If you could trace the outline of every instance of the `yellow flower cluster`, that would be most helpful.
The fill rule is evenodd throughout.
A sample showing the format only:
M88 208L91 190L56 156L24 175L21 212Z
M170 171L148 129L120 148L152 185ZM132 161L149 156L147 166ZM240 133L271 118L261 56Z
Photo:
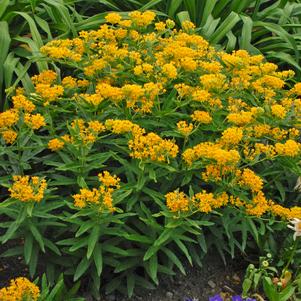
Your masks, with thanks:
M36 106L29 100L23 95L21 94L22 95L17 95L12 97L13 105L13 107L17 110L21 109L25 111L30 113L35 110Z
M101 184L98 188L94 188L91 190L85 188L81 189L79 194L73 195L74 203L75 207L84 208L87 206L95 206L98 208L98 212L104 212L108 211L111 212L115 211L113 204L113 193L115 190L120 188L119 181L120 183L120 179L115 175L112 176L107 170L102 173L98 174L98 177Z
M239 184L240 185L247 187L253 192L257 192L261 191L263 187L263 183L262 179L258 176L251 170L247 168L244 168L242 172L240 177Z
M22 202L40 202L44 198L44 194L47 187L46 179L42 179L36 176L13 176L13 183L9 190L11 198L17 199L18 200Z
M142 13L138 11L134 11L128 14L131 20L134 24L135 25L139 27L143 27L147 26L152 23L155 18L155 13L151 11L147 11Z
M278 154L278 155L283 156L294 157L300 155L301 149L301 144L293 140L289 139L284 144L278 143L275 144L275 149Z
M35 130L40 129L42 127L46 125L46 123L44 117L40 114L33 114L25 113L24 118L25 123L30 127Z
M108 119L107 121L106 119L105 125L106 129L111 131L113 133L117 134L132 133L133 135L140 133L142 134L146 132L144 130L140 128L140 126L128 120L116 120Z
M71 143L75 145L84 145L94 143L101 132L105 131L105 127L100 121L94 120L86 122L82 119L76 119L72 121L71 126L72 130L70 131L70 135L64 135L58 138L51 139L48 143L48 148L52 151L56 151L60 150L64 147L65 143Z
M54 58L62 60L66 60L69 59L77 62L81 60L82 55L84 51L84 45L82 40L77 38L76 39L70 40L54 40L50 42L46 45L41 48L41 52L50 56Z
M179 121L177 124L177 128L179 132L180 133L184 136L186 137L190 135L193 130L193 124L187 124L187 122L185 121Z
M189 210L189 199L183 192L175 191L174 192L170 192L165 195L166 200L166 204L170 211L173 212L179 212L183 211L184 212Z
M207 213L211 212L214 209L227 205L229 196L225 193L220 194L219 196L215 197L213 193L207 193L205 190L201 192L196 194L195 194L193 198L193 202L200 212Z
M207 193L204 189L202 192L195 194L191 199L183 192L179 192L179 190L175 190L177 191L170 192L165 195L166 204L170 211L174 213L181 212L186 212L190 210L196 210L200 212L207 213L211 212L214 209L220 208L227 205L229 201L229 197L226 193L222 193L215 196L213 193Z
M33 129L33 130L37 130L46 125L45 118L40 113L32 114L35 109L36 111L36 105L29 99L22 93L24 93L23 89L18 89L15 96L12 97L12 101L13 107L4 112L0 113L0 133L6 144L13 144L17 138L18 134L17 127L20 127L24 124ZM52 71L48 71L50 72L46 72L49 76L51 78ZM33 78L38 78L43 75L39 75Z
M270 213L276 216L287 219L300 218L301 216L301 208L297 206L290 208L286 208L269 200L267 200L262 191L258 191L249 202L243 201L239 198L228 194L225 192L215 195L204 190L196 194L190 198L184 193L177 190L176 191L167 193L165 196L166 204L169 210L173 213L188 212L194 212L196 211L204 213L209 213L216 209L226 206L233 206L245 210L246 214L259 217L266 213Z
M220 144L216 144L209 142L205 142L197 145L192 148L188 148L183 152L182 156L185 162L190 165L195 161L201 159L213 160L218 166L230 165L235 166L239 163L240 159L239 153L235 149L227 150L223 149Z
M40 295L40 290L38 286L31 282L26 278L22 277L17 277L19 278L13 279L10 281L10 285L1 289L0 290L0 300L3 301L21 301L26 300L37 301Z
M147 134L138 134L134 135L133 139L129 141L128 146L131 151L130 156L134 158L142 160L145 159L149 159L153 161L157 161L162 162L168 161L168 157L175 158L177 155L179 150L177 145L172 141L168 139L163 139L157 134L151 132Z
M233 127L228 127L224 132L223 130L222 135L220 143L223 145L235 145L239 144L243 137L243 131L241 128Z
M195 110L191 116L192 120L197 122L199 123L208 124L212 122L212 118L208 112L204 111L202 111L196 110L196 112Z

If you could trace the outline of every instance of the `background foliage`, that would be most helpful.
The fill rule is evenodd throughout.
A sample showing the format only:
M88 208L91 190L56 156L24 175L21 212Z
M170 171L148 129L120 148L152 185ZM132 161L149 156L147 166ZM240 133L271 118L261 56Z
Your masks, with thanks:
M261 52L284 68L288 66L296 70L300 79L300 24L301 4L299 0L292 1L286 0L219 0L207 0L203 1L193 0L153 0L149 1L135 0L116 1L110 0L92 0L88 1L76 0L28 0L18 1L0 0L0 43L2 47L0 57L0 106L3 107L5 103L5 97L4 90L10 87L18 78L26 88L33 88L27 73L33 74L33 71L41 71L46 68L46 64L38 60L38 49L46 42L55 37L75 37L78 31L95 28L104 22L104 13L109 10L122 11L154 9L164 18L168 17L174 19L179 23L185 20L190 20L197 24L199 33L213 44L217 44L229 51L240 48L245 49L254 54Z

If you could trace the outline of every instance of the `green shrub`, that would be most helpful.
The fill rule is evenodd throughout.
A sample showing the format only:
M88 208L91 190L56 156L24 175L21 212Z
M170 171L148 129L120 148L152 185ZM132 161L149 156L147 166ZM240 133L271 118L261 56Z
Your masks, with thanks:
M12 98L12 108L0 114L2 185L8 188L7 198L0 206L0 213L7 218L1 226L6 232L1 238L2 244L12 239L20 243L17 247L7 250L6 256L23 255L33 275L38 264L52 282L62 272L75 280L88 278L92 293L97 296L102 284L107 292L118 290L131 296L136 285L149 288L158 283L159 274L173 275L177 269L184 273L183 257L191 264L201 265L203 257L209 249L216 249L224 259L226 254L235 255L254 245L262 250L273 249L277 231L285 229L287 219L300 217L299 194L293 190L297 179L301 174L300 163L301 146L298 140L300 136L301 90L300 83L292 84L293 71L278 71L276 65L266 62L261 55L252 56L243 50L228 54L210 47L207 41L195 33L194 25L186 20L181 31L174 30L174 21L154 22L155 14L149 11L142 13L136 11L123 18L117 14L109 14L106 18L108 23L93 31L80 33L78 38L52 41L40 49L49 65L62 65L61 74L47 70L33 77L34 91L18 88Z

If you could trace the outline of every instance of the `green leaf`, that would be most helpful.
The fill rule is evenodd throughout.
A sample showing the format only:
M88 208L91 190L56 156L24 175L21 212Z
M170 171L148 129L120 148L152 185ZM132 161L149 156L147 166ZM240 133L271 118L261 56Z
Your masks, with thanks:
M94 250L95 246L98 241L100 232L100 227L99 225L95 225L92 230L89 236L87 251L87 259L90 259Z
M25 236L24 249L24 255L25 261L28 266L29 263L31 258L33 243L33 237L31 233L27 233Z
M4 88L4 63L7 58L8 53L11 41L11 38L9 32L8 23L4 21L0 21L0 43L1 47L0 58L0 99L1 97L2 91ZM3 8L1 3L0 5L0 17L1 15L1 11L5 6L6 5L5 1L1 1L5 3L3 3ZM0 103L0 110L4 107L4 103Z
M196 0L184 0L184 3L186 7L188 12L189 12L190 17L193 22L196 23L196 12L197 14L196 5Z
M173 229L165 229L154 243L154 246L157 247L161 246L163 244L168 240L169 240L172 235L173 231Z
M174 263L182 273L182 274L186 275L185 269L184 268L181 262L175 254L174 252L173 252L169 249L165 247L162 247L162 251L167 255L168 259Z
M244 279L242 286L243 292L242 290L242 295L243 297L247 297L249 295L248 293L251 287L252 283L253 282L249 279L248 278Z
M174 240L178 247L179 247L186 257L191 265L192 265L192 259L190 255L188 250L185 245L182 241L176 238Z
M89 267L90 263L90 261L85 257L83 257L81 261L78 265L74 274L73 280L76 281L86 272Z
M95 227L95 221L91 220L89 220L87 221L82 223L80 227L77 232L76 231L75 237L79 237L80 236L91 229L94 225Z
M158 251L160 247L156 246L151 246L146 252L143 258L143 261L145 261L149 259Z
M158 259L156 254L155 254L150 258L149 263L149 271L151 279L158 285L158 280L157 276L158 270Z
M208 0L204 2L206 3L205 4L204 9L202 14L201 25L201 26L205 26L204 25L207 21L213 10L217 2L217 0Z
M1 239L2 244L6 243L8 240L12 238L18 229L20 225L20 224L16 222L12 222L5 234L5 235L2 236Z
M84 247L88 244L88 241L89 237L87 236L84 237L75 241L69 249L70 252L73 252Z
M265 294L268 298L269 300L274 301L280 301L277 295L279 295L278 294L274 285L272 281L269 277L263 277L263 289Z
M176 12L180 6L182 4L183 0L175 0L171 1L169 6L168 9L168 13L169 17L174 18L174 16Z
M135 275L131 272L127 274L127 287L128 297L131 298L133 294L135 285Z
M101 246L98 242L95 246L93 253L93 258L95 266L97 271L97 275L100 276L102 272L103 265L102 250Z
M139 242L145 244L152 244L152 239L146 236L137 234L130 234L126 233L124 236L127 240Z
M34 276L36 272L37 264L39 256L39 248L34 245L32 251L31 259L29 263L29 272L31 277L33 277Z
M204 234L203 233L202 231L197 237L198 242L200 246L204 253L207 253L207 246Z
M53 252L59 256L61 256L61 253L57 246L50 240L45 238L44 237L44 242L46 247L53 251Z
M178 18L181 24L185 21L191 21L190 18L190 16L188 11L182 11L177 14L177 18Z
M165 0L149 0L145 5L140 8L141 11L144 11L149 9L161 2Z
M238 14L234 12L231 12L229 15L219 26L209 39L210 42L214 44L216 44L220 42L226 35L240 20L240 18Z
M42 251L45 253L45 250L43 238L41 234L37 228L33 223L30 223L29 228L33 236L38 243Z
M59 291L60 290L61 290L64 285L64 281L62 277L56 284L54 288L52 289L50 293L47 297L45 301L53 301L56 295Z
M11 257L20 255L24 254L24 250L23 246L19 246L17 247L11 248L7 250L1 254L1 257Z
M109 294L114 291L121 285L121 281L120 277L116 277L118 278L113 278L106 286L106 294Z
M6 10L10 4L10 1L8 0L1 0L0 3L0 20L1 18L4 14L6 11ZM0 27L1 29L1 25L0 23ZM0 45L2 45L1 43Z

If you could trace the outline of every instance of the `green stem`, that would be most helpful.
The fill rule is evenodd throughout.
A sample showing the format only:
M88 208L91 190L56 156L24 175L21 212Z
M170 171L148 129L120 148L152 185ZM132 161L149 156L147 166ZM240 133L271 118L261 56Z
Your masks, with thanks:
M286 265L285 266L282 273L282 278L283 276L283 275L288 268L291 263L296 252L298 243L298 239L297 238L294 242L294 244L289 258Z

